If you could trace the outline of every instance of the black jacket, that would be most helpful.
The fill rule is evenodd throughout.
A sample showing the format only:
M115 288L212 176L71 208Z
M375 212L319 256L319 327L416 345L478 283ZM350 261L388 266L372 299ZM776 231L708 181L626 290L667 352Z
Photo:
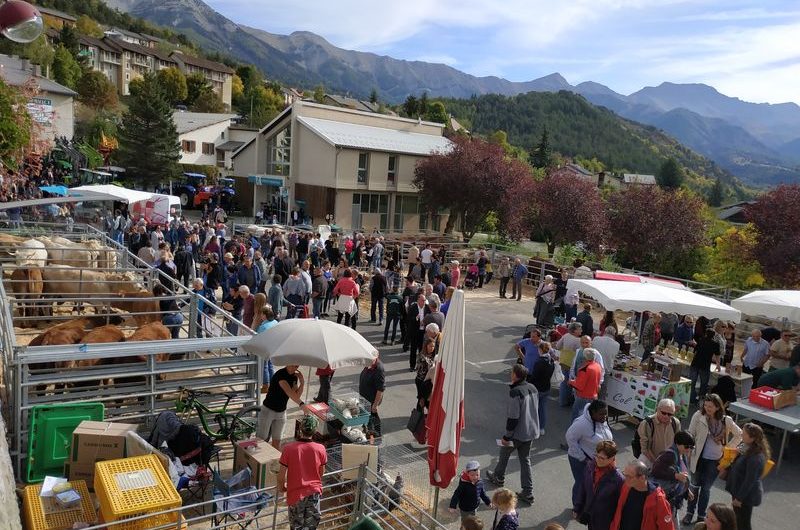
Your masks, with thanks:
M540 355L533 367L532 373L528 377L528 381L535 386L538 392L543 393L548 393L551 388L551 379L556 366L556 364L549 355Z
M479 479L476 484L471 482L465 470L462 476L450 502L450 508L454 508L458 507L460 510L469 512L477 509L481 500L488 506L492 503L485 492L483 481Z

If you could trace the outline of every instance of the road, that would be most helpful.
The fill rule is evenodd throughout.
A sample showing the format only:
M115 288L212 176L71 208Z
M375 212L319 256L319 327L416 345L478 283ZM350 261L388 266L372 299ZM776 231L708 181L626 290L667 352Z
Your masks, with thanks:
M497 462L496 438L502 436L505 420L505 408L509 379L509 371L514 359L513 344L520 339L524 326L531 322L532 300L528 298L521 301L503 300L497 297L497 283L493 282L488 288L466 293L466 369L465 404L466 426L462 436L461 467L469 460L476 459L482 464L482 475ZM532 455L535 503L531 506L521 503L519 507L521 526L526 529L543 527L545 522L556 521L568 529L586 528L571 519L570 491L572 483L566 452L558 448L569 423L569 409L560 409L555 393L549 396L547 433L534 443ZM424 458L424 451L414 443L405 425L415 400L413 374L408 372L408 353L402 353L399 345L393 347L381 346L382 329L373 324L359 323L358 330L380 350L387 374L387 389L381 412L386 444L403 444ZM794 436L786 449L791 460L785 461L779 473L774 471L766 478L764 504L754 510L753 527L762 530L797 528L800 517L800 445ZM615 440L621 449L616 461L620 467L634 458L630 450L633 428L621 423L612 426ZM333 393L357 390L357 370L338 370L333 381ZM456 480L441 495L439 513L441 522L457 528L456 517L447 513L447 503L456 484ZM520 489L518 461L512 456L506 478L506 486L519 493ZM729 502L730 498L724 491L724 483L718 479L712 492L711 502ZM478 514L490 529L494 511L481 507ZM770 438L775 454L779 445L779 438L774 434ZM368 320L362 309L361 322ZM316 381L312 381L312 392L316 391ZM493 487L487 483L490 497ZM683 419L683 424L688 427L688 419Z

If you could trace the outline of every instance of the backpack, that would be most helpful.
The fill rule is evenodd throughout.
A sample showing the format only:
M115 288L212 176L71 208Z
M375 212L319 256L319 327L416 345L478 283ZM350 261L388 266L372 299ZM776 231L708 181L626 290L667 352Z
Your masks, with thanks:
M634 457L639 458L642 452L641 440L637 426L631 444L631 446ZM671 420L673 430L676 434L680 429L680 421L672 415ZM649 428L651 437L654 431L654 423L653 418L648 416L645 420Z

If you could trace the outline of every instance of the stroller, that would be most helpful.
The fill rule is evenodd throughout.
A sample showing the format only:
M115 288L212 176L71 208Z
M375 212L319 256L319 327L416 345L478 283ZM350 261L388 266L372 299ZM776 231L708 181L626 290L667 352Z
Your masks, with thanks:
M479 274L478 268L476 264L471 264L468 268L464 283L464 287L467 289L472 290L476 287L478 282Z

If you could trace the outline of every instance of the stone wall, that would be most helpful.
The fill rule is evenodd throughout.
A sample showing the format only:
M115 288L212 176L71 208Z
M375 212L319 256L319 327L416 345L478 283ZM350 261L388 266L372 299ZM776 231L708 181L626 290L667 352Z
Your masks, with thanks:
M21 518L15 488L15 480L6 437L6 428L2 417L0 414L0 528L7 530L22 530Z

